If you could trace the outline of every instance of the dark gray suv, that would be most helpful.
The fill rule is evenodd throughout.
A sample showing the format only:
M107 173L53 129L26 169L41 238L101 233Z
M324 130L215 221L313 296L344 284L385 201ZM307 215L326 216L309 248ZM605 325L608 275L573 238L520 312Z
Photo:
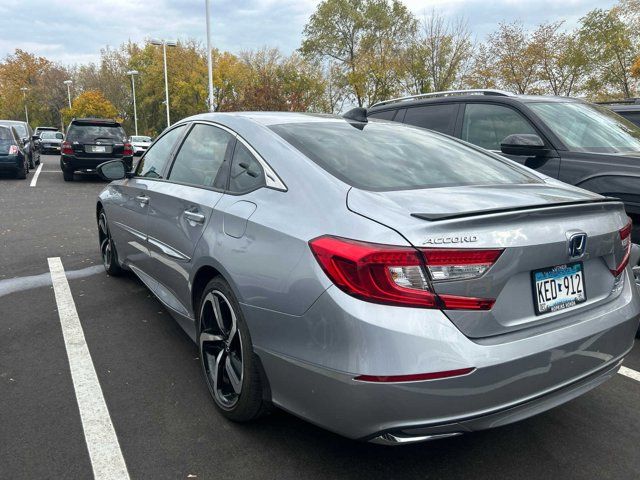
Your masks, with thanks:
M516 95L496 90L468 90L435 93L389 100L374 105L367 111L370 117L392 120L441 132L498 153L551 177L607 196L618 197L624 201L627 214L640 220L640 128L605 107L566 97ZM640 241L640 235L634 231L634 242Z

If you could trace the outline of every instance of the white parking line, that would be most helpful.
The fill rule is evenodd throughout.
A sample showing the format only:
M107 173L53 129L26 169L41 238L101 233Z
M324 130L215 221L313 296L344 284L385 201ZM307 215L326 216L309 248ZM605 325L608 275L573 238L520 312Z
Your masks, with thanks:
M74 388L95 480L117 479L129 480L129 476L119 443L111 420L85 338L61 259L56 257L48 259L49 268L60 320Z
M41 161L31 181L30 186L31 187L35 187L39 176L42 170L43 164L43 162Z
M640 372L634 370L626 367L622 366L619 371L618 373L622 374L623 375L632 379L640 382Z

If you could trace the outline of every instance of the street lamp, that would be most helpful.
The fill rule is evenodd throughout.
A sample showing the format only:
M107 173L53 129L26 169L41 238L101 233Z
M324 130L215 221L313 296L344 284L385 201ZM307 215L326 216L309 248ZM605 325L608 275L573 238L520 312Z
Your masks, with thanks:
M65 80L63 83L67 86L68 98L68 104L70 109L72 108L70 92L70 87L73 82L71 81L73 80Z
M134 120L135 129L135 133L136 137L138 135L137 114L136 100L135 85L135 76L139 74L140 73L136 70L128 70L130 71L126 71L127 75L131 76L132 86L133 98Z
M29 89L26 87L21 87L20 90L22 91L23 95L24 104L25 112L26 123L29 124L28 111L26 97L26 93Z
M209 111L212 112L214 111L213 78L212 77L212 63L210 23L209 0L205 0L206 19L207 51L208 77L208 103Z
M175 47L178 43L174 41L159 40L155 39L151 39L150 43L154 45L162 45L163 49L163 63L164 75L165 87L166 107L167 127L170 126L169 99L168 83L167 70L166 47Z

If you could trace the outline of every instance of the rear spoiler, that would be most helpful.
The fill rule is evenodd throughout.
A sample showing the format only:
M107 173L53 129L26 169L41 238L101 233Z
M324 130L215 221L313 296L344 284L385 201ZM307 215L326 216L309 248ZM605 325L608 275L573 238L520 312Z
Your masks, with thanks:
M622 203L622 201L614 197L604 197L604 198L588 200L561 202L550 204L545 204L521 206L504 208L488 209L462 212L446 213L412 213L411 216L429 221L435 221L444 220L465 218L490 214L508 213L520 211L546 209L569 206L576 205L581 205L603 203Z

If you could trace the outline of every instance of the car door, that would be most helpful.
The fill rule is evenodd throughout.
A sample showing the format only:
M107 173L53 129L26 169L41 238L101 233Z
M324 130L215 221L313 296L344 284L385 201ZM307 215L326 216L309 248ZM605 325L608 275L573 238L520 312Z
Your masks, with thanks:
M164 133L145 154L139 162L133 177L109 185L111 202L116 208L109 208L107 203L107 216L113 238L116 244L121 261L125 261L135 268L144 269L144 263L148 256L146 226L149 198L147 193L154 184L162 181L172 153L178 141L183 134L186 127L181 125Z
M464 108L460 138L463 140L499 154L551 177L558 178L560 167L560 157L545 138L523 114L511 106L487 103L467 103ZM532 157L516 155L507 155L501 152L500 144L508 136L514 134L534 134L539 136L553 153L543 157Z
M197 122L191 125L176 153L165 182L155 182L146 192L149 197L147 225L149 256L145 269L158 283L156 293L166 305L181 314L188 315L190 299L188 282L190 265L195 248L212 217L213 209L223 195L229 161L236 135L224 128L206 123Z

